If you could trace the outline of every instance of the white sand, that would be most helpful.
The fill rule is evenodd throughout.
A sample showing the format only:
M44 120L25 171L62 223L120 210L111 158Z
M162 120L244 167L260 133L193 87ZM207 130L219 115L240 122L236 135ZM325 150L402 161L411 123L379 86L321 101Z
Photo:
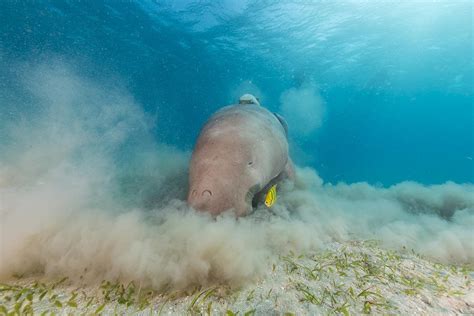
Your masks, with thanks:
M156 291L141 288L138 284L122 288L116 283L104 283L100 286L82 285L78 282L64 281L54 288L52 280L45 280L37 286L34 277L11 280L6 284L19 287L8 289L7 285L0 286L0 304L9 311L14 311L17 303L24 302L19 309L23 313L31 308L36 313L47 311L62 314L78 313L129 314L213 314L266 315L270 314L281 315L288 313L297 315L334 313L339 314L359 314L365 312L375 314L474 314L474 272L468 267L447 266L429 261L410 251L395 252L382 249L374 241L350 242L328 244L326 250L302 255L292 254L281 256L277 261L267 261L267 271L260 277L239 287L230 287L224 284L214 284L204 288L190 288L179 291Z

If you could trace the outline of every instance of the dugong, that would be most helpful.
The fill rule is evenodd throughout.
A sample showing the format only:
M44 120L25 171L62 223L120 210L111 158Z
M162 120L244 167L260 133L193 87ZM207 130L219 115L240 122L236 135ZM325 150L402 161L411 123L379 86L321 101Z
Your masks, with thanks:
M294 179L294 169L289 154L286 123L282 117L265 109L253 95L245 94L240 99L238 104L230 105L222 108L212 115L205 124L201 131L192 154L189 170L189 190L187 200L188 204L196 210L208 212L215 216L229 209L233 209L236 216L245 216L251 212L274 184L284 179Z

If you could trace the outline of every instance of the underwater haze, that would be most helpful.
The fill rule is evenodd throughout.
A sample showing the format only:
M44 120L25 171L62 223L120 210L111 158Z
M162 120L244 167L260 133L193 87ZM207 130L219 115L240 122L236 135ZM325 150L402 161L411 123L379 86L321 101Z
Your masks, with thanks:
M240 285L264 273L268 259L290 251L318 250L332 240L377 239L387 248L409 248L440 262L474 264L474 95L473 2L468 0L438 1L190 1L142 1L0 1L0 278L18 274L64 275L93 282L104 279L137 280L155 288L185 288L191 285L224 282ZM189 209L185 203L189 157L201 127L212 113L225 105L234 104L243 93L253 93L263 106L282 115L288 121L291 156L298 166L295 187L285 185L273 210L261 209L238 221L229 213L214 219Z

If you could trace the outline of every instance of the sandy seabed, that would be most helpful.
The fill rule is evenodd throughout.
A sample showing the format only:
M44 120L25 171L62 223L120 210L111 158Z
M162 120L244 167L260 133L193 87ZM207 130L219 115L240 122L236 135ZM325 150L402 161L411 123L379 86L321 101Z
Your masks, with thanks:
M474 313L474 272L472 267L440 264L426 259L412 251L404 249L397 251L381 249L377 241L348 241L343 243L335 242L326 245L323 251L301 254L289 253L267 262L266 271L254 281L238 287L221 284L211 284L207 287L193 287L183 290L167 290L155 291L133 282L126 284L104 281L96 286L84 285L64 278L54 282L50 280L44 282L34 277L12 279L0 286L0 313L29 314L100 314L181 315L185 314L206 315L276 315L342 314L388 314L449 315Z

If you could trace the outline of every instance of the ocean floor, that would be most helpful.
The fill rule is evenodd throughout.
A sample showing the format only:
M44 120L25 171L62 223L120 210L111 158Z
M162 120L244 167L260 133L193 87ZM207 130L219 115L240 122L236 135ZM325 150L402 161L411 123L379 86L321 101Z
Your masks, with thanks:
M177 314L216 315L278 315L339 314L343 315L358 314L408 314L412 315L457 314L474 314L474 270L472 266L457 266L435 263L407 249L397 251L382 249L376 241L352 241L343 243L335 242L328 244L325 250L311 253L282 255L276 260L269 260L266 273L256 280L238 288L217 284L204 287L200 286L179 291L146 289L133 282L126 284L104 280L96 285L73 283L66 278L58 280L45 279L41 277L19 276L0 284L0 314L110 314L173 315Z

